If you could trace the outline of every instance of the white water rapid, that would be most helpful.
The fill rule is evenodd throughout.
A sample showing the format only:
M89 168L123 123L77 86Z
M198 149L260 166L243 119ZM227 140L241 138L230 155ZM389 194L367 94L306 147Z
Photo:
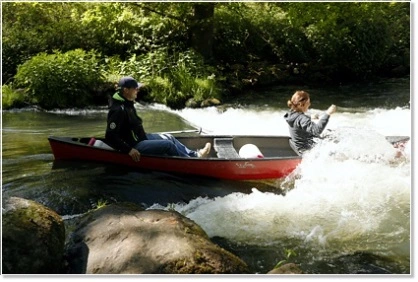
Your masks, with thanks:
M213 199L197 198L186 204L177 204L175 209L196 222L207 232L210 237L218 236L242 243L268 246L290 238L306 243L310 248L326 250L328 252L378 251L405 260L409 260L410 244L411 164L411 145L408 141L403 157L395 158L396 149L385 140L385 136L392 135L411 136L411 114L407 108L365 110L358 112L340 110L332 116L327 127L329 138L320 140L317 146L305 156L302 162L295 172L280 184L288 190L285 196L267 192L260 192L255 185L251 194L235 193ZM231 109L221 112L214 108L186 109L176 113L212 134L284 135L288 135L288 129L283 117L285 110ZM313 109L312 115L321 111Z

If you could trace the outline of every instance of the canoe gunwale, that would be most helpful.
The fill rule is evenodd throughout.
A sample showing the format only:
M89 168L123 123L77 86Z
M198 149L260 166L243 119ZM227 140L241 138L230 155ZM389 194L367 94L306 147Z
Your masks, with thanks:
M257 158L243 158L239 157L235 158L221 158L217 157L199 158L195 158L176 156L169 156L153 155L141 154L141 157L146 157L159 159L164 160L174 159L176 160L199 161L247 161L249 160L257 162L264 162L270 160L284 160L301 159L301 156L284 156ZM51 142L57 142L65 144L70 144L74 146L82 147L90 149L93 151L96 150L104 151L110 154L121 155L127 155L118 151L104 148L91 146L79 140L88 140L92 137L82 137L78 138L68 137L63 137L49 136L48 139ZM243 135L241 136L236 136L234 137L249 138L270 138L274 139L278 138L280 139L289 137L283 136L273 136L267 135L253 136ZM197 138L201 137L208 138L217 138L218 136L207 135L203 136L191 137L192 138ZM103 140L103 138L95 138L98 140ZM187 136L182 138L188 138Z

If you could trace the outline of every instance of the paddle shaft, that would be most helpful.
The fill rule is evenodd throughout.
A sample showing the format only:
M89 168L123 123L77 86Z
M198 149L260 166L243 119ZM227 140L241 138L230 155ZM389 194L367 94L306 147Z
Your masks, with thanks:
M189 133L199 133L199 135L202 131L201 127L200 129L190 130L183 130L177 131L163 132L159 132L159 134L174 134Z

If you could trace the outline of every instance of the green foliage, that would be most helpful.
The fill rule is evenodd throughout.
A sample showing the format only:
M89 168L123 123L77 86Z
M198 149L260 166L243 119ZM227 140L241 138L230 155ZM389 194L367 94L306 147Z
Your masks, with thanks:
M13 89L12 85L2 85L1 91L2 93L2 108L5 109L20 107L24 106L26 102L26 97L25 92L21 90L17 90Z
M214 54L217 60L226 62L231 64L245 61L248 56L248 51L246 47L246 41L249 37L249 20L242 16L240 12L245 4L241 3L232 3L232 4L219 6L215 14L215 35Z
M277 263L274 268L278 268L283 265L290 262L290 260L292 256L296 256L297 255L295 251L291 249L285 249L285 259L282 260Z
M151 89L153 89L153 95L156 101L163 103L173 108L183 108L187 99L194 98L195 102L200 102L208 98L220 98L220 91L217 87L215 79L214 81L215 74L210 72L214 69L204 67L203 59L192 51L185 51L187 52L176 54L169 58L168 62L160 72L153 76L150 82Z
M6 2L2 4L2 78L4 83L13 82L18 66L34 57L43 56L44 63L37 57L38 75L46 76L48 69L54 69L60 77L65 72L54 65L53 56L73 50L96 50L107 59L102 62L107 81L116 82L121 75L131 75L151 86L152 90L151 98L176 108L181 106L185 100L194 97L198 100L220 96L220 86L228 89L225 93L239 94L245 89L244 85L290 82L297 75L303 83L311 74L312 79L326 77L337 82L344 80L363 80L377 74L390 74L393 68L409 69L410 56L410 3L406 2L247 2L210 3L147 2ZM30 97L49 107L61 107L68 102L75 101L83 105L89 101L88 97L69 98L64 95L44 94L49 91L32 77ZM204 22L198 22L197 5L215 5L213 38L208 38L213 44L213 52L204 44L196 44L198 31L205 27ZM83 75L87 71L86 66L59 60L58 64L75 74L75 69L83 69ZM296 64L304 66L303 75L291 71ZM192 52L191 47L205 55L205 60ZM80 93L80 87L76 85L70 89ZM21 84L29 85L19 74ZM96 58L92 66L99 69ZM52 102L56 98L61 101ZM25 72L30 77L30 71Z
M382 17L388 22L390 26L389 31L389 36L390 42L387 47L388 47L388 56L385 57L384 63L384 67L389 68L400 66L410 67L410 34L411 30L410 28L411 24L410 19L410 6L406 3L401 3L393 2L388 5L384 7L386 8L382 11Z
M267 60L271 62L286 63L304 63L326 72L326 74L338 80L342 77L354 79L365 79L371 74L375 74L387 64L396 65L395 60L401 65L400 57L409 60L409 49L404 43L409 41L409 15L408 3L328 3L288 2L286 3L235 3L219 6L216 15L216 36L215 53L218 58L230 64L247 64L253 60L258 61Z
M289 20L286 14L278 4L268 3L235 3L232 5L225 5L218 7L216 15L216 39L218 43L215 48L217 56L231 63L245 63L255 60L268 60L271 62L280 62L284 63L305 61L309 59L309 53L312 49L303 33L289 25Z
M286 3L285 9L291 24L295 29L299 30L306 36L318 55L316 60L313 56L310 60L313 63L323 66L331 71L331 75L335 77L343 75L348 77L365 78L370 74L375 73L385 62L385 58L390 56L389 52L391 44L391 38L390 31L393 27L391 22L387 20L387 13L392 10L389 3L314 3L306 5L308 3Z
M69 3L61 2L47 3L33 2L29 3L19 2L7 2L2 4L2 64L3 70L2 74L3 82L7 82L16 74L17 66L23 63L34 55L40 52L52 52L52 50L57 49L64 52L72 49L86 47L81 32L78 15L84 11L85 5L78 3Z
M99 199L97 203L95 205L95 209L99 209L105 207L109 204L107 200Z
M151 26L158 23L151 21L149 17L144 17L141 13L137 14L132 11L131 7L123 3L90 3L90 7L86 12L81 15L81 25L83 32L83 40L88 40L90 48L100 49L104 55L123 55L138 51L147 51L149 46L152 45L151 38L146 37L153 33Z
M53 54L40 53L19 67L15 79L16 85L28 89L29 98L37 102L40 106L47 109L73 107L84 107L89 105L93 92L103 83L102 70L99 63L98 54L93 51L88 52L79 49L65 53L57 51Z
M151 96L154 101L165 104L173 108L183 108L187 99L194 98L198 103L208 98L220 98L220 90L216 82L215 77L216 69L206 66L201 56L192 51L187 51L170 55L166 49L160 49L140 56L133 55L124 62L117 58L112 58L108 60L108 68L105 75L110 79L126 75L132 76L149 86L152 91Z

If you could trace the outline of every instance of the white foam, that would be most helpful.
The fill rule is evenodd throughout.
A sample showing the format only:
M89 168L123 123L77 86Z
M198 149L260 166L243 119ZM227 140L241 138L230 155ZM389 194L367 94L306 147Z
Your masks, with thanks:
M196 222L212 237L217 236L224 237L237 242L260 245L270 245L288 238L294 238L318 248L353 251L379 249L383 243L386 248L397 248L399 243L409 239L411 182L410 163L406 158L395 158L396 150L386 141L384 136L374 131L348 128L334 131L330 137L321 141L313 150L306 155L297 170L283 182L283 187L291 187L285 196L272 193L258 191L255 186L251 194L235 193L214 199L198 198L185 205L181 204L174 205L175 209Z
M265 109L267 110L253 109L231 108L221 111L214 107L199 109L185 109L175 112L186 120L193 121L193 124L204 129L205 132L209 132L213 134L229 134L236 135L240 134L263 135L280 135L289 136L288 126L283 117L287 110ZM334 130L342 127L365 128L375 131L383 135L398 135L411 136L411 109L401 108L387 110L383 109L364 110L360 112L345 111L339 111L332 115L326 128ZM308 113L315 114L320 114L324 112L317 109L311 109Z

